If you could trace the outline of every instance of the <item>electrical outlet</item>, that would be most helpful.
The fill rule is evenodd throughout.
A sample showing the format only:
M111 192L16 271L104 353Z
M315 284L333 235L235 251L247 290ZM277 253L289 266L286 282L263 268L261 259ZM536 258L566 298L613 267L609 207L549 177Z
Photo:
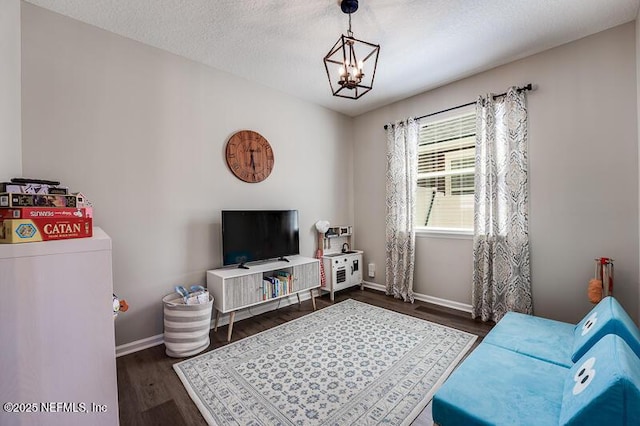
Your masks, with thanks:
M369 263L368 266L368 276L372 278L376 277L375 276L375 264L373 263Z

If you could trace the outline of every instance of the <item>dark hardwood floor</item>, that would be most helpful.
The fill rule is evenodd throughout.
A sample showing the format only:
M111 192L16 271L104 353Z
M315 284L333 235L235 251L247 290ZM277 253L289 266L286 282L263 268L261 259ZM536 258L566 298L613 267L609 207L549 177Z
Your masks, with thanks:
M117 358L117 370L120 425L207 425L171 366L182 359L169 358L165 354L164 344ZM419 301L412 304L406 303L380 292L366 289L362 291L355 287L336 294L335 303L349 298L469 332L479 336L474 345L473 350L494 325L472 320L469 314ZM313 312L311 301L307 300L300 305L295 304L234 323L232 342ZM211 343L207 351L226 345L227 326L223 326L215 333L211 330ZM328 294L316 298L318 310L331 305Z

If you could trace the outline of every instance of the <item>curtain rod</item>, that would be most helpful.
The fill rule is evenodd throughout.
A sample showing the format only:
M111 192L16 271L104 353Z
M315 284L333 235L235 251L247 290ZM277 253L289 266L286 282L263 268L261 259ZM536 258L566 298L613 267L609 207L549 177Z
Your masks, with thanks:
M415 118L415 120L419 120L428 117L446 112L461 108L472 105L473 105L477 102L475 100L474 102L470 102L460 105L449 108L443 110L428 114ZM531 83L529 83L524 86L517 88L517 92L526 91L532 91L533 87ZM494 99L506 96L507 92L500 94L492 96ZM384 127L385 131L388 127L385 123Z

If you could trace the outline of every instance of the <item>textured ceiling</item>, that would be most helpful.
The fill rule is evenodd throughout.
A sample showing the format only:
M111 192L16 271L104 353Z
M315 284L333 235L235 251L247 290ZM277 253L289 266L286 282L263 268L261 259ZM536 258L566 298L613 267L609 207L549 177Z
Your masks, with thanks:
M322 59L348 26L348 16L342 13L335 0L27 0L31 3L144 43L154 46L343 113L353 116L476 73L577 39L635 19L640 0L360 0L360 9L352 16L354 36L382 46L373 90L357 100L337 98L331 95Z

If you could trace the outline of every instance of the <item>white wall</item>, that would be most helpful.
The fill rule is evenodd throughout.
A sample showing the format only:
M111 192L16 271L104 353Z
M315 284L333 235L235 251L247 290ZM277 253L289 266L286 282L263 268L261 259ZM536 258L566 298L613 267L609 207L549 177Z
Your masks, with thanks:
M74 189L84 192L95 205L95 220L113 239L115 293L128 301L131 309L116 319L117 344L123 344L162 333L162 297L179 284L205 283L205 270L221 266L220 209L299 209L300 215L302 255L313 256L315 248L314 222L322 218L338 224L353 223L352 184L352 119L168 53L73 20L24 2L22 7L23 134L24 171L27 175L57 178ZM270 177L260 184L243 183L230 173L224 160L225 143L232 134L240 129L256 130L268 139L275 152L275 167ZM91 297L91 283L87 283L87 292L68 304L82 303L82 297Z
M0 153L0 181L5 181L12 177L22 176L21 147L21 96L20 75L21 71L20 14L20 0L1 0L0 5Z
M529 94L530 230L532 281L535 314L571 322L579 320L591 307L586 296L587 282L593 275L595 257L607 256L615 259L615 294L632 317L638 318L639 295L638 280L639 251L638 194L638 143L636 78L635 23L629 23L474 76L373 111L355 118L354 194L355 198L355 226L359 229L358 248L365 250L365 265L372 261L379 267L374 282L384 285L384 259L385 123L411 116L418 116L475 100L480 93L502 93L510 86L533 82L538 88ZM416 244L415 292L467 304L471 304L472 256L472 241L468 239L450 239L419 237Z

